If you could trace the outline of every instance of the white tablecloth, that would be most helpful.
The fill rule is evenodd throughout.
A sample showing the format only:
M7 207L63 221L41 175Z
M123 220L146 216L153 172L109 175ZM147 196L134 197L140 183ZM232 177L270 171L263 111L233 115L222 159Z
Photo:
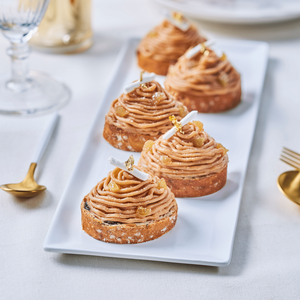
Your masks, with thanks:
M76 162L97 107L104 93L113 64L124 40L132 36L142 36L152 27L160 22L161 18L157 12L160 8L147 1L94 1L93 12L95 44L89 51L76 55L50 55L34 52L31 57L31 68L57 75L71 88L73 95L71 102L62 110L59 125L37 171L38 182L47 186L47 192L33 199L21 200L0 191L0 299L205 299L300 299L300 208L282 195L276 187L277 175L290 168L278 160L283 145L300 152L299 113L300 109L300 20L279 24L256 26L221 25L198 22L199 26L207 36L263 40L270 43L270 57L256 130L245 184L231 263L228 267L221 268L132 260L49 253L43 251L42 244L58 203ZM0 116L0 183L15 182L22 180L29 166L33 152L50 117L48 116L25 119ZM0 35L0 72L10 71L10 62L4 51L10 44Z

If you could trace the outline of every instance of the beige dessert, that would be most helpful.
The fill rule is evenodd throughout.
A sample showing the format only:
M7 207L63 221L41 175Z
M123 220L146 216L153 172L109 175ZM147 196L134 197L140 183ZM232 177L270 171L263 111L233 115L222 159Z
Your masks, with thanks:
M144 146L138 165L150 170L157 176L165 179L167 184L176 197L197 197L211 194L221 189L226 184L228 159L227 150L222 145L218 143L203 130L203 124L199 121L194 121L190 122L181 128L179 123L172 118L178 130L173 136L168 139L161 137L156 141L148 141Z
M206 48L204 43L200 52L189 58L188 52L180 58L175 65L170 67L165 83L166 90L190 110L197 110L198 112L211 113L225 111L235 107L241 102L241 84L240 75L230 63L224 53L220 58L213 50Z
M187 28L180 29L180 24L188 24L185 18L180 13L173 13L172 17L175 22L171 23L172 19L168 20L164 20L161 24L156 27L145 37L143 39L139 45L137 50L138 64L142 69L149 72L153 72L159 75L166 75L168 70L169 66L176 63L179 57L185 53L187 49L207 40L199 35L197 28L193 25L188 25ZM179 23L179 27L175 25L177 21Z
M169 130L172 126L168 118L170 114L175 116L179 122L188 112L185 106L173 99L162 87L157 81L152 81L138 85L138 87L128 93L121 94L120 97L112 102L110 109L106 116L103 134L104 138L114 147L123 150L130 151L141 152L144 144L148 140L156 140L162 134Z
M127 171L117 168L110 172L107 177L100 181L83 200L81 204L82 222L82 227L84 231L94 238L108 243L129 244L140 243L156 239L171 230L175 225L177 218L177 204L174 195L166 184L164 179L161 179L140 167L134 166L132 167L138 170L148 174L148 178L144 180L139 179Z

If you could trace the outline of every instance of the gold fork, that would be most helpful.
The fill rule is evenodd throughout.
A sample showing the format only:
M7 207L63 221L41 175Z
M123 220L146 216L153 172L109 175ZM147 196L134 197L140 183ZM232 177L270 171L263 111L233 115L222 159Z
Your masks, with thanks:
M280 160L293 167L299 171L300 171L300 154L289 149L285 147L283 147L282 153L280 159Z
M291 200L297 204L300 205L300 154L285 147L283 147L282 153L280 159L282 161L296 169L296 170L292 171L288 171L283 173L279 176L277 181L280 191Z

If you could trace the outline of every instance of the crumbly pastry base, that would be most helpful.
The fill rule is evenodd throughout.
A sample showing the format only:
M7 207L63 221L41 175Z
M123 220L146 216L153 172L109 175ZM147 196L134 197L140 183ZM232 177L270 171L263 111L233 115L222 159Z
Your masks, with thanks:
M177 91L165 84L165 89L178 101L179 101L185 105L189 111L196 110L203 113L215 113L225 111L233 108L237 106L241 101L241 86L240 83L237 89L226 94L218 95L219 94L211 95L206 95L198 97L185 94Z
M125 244L133 244L145 242L156 239L163 235L169 231L175 226L177 219L177 215L178 209L177 207L172 211L166 215L161 217L159 220L142 223L134 224L120 224L110 225L105 223L101 223L101 221L95 218L89 211L84 208L86 200L85 197L81 204L82 228L85 232L94 238L101 241L110 243Z
M137 58L139 67L148 72L153 72L158 75L163 75L163 76L167 75L169 67L171 64L175 64L177 62L175 61L170 64L170 62L162 62L156 61L150 58L143 56L138 50L137 53Z
M144 143L148 140L152 140L154 141L160 137L158 136L152 136L143 134L139 134L127 132L121 128L116 127L115 125L111 123L110 123L106 118L103 132L103 136L107 142L117 149L120 149L126 151L141 152L143 148Z
M221 172L207 176L197 179L198 178L192 179L182 179L172 178L165 176L160 176L165 179L168 187L170 187L171 191L174 193L175 197L185 198L190 197L199 197L215 193L216 192L223 188L226 183L227 179L227 165Z

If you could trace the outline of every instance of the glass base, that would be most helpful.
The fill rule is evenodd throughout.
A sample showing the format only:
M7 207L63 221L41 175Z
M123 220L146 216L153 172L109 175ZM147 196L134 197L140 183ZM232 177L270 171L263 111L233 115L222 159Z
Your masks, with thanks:
M57 110L66 104L69 100L71 96L71 92L67 86L56 79L42 72L30 71L29 75L32 85L28 90L20 92L14 92L9 88L10 80L10 74L5 76L0 76L0 114L4 115L21 116L28 116L39 115L49 113Z

